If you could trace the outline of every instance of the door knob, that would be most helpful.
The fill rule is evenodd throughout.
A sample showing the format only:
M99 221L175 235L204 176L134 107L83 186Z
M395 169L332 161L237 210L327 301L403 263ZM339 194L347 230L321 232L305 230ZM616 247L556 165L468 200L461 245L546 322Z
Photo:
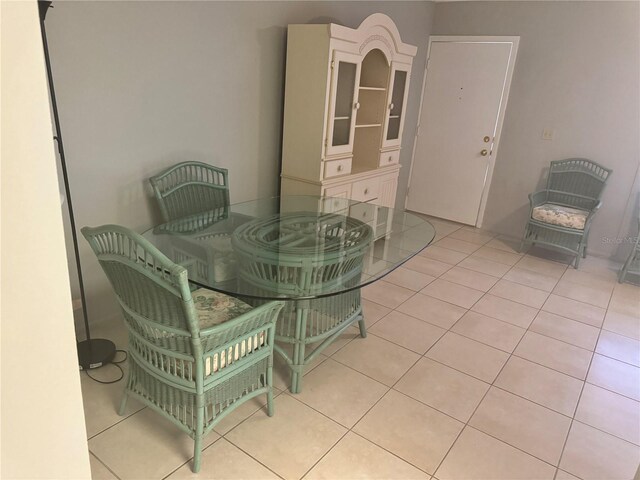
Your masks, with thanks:
M481 149L480 155L482 156L486 156L488 155L488 151L487 149L483 149L482 151Z
M489 136L485 136L483 139L484 142L487 143L490 141L490 137Z
M358 102L357 101L354 105L354 109L358 110L360 107L360 103Z

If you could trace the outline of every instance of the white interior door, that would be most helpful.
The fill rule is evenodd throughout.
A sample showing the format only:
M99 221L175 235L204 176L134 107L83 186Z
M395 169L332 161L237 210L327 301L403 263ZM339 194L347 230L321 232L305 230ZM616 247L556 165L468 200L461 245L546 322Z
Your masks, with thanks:
M476 41L438 37L431 40L421 110L421 118L415 145L406 209L471 225L480 225L493 167L517 46L517 38Z

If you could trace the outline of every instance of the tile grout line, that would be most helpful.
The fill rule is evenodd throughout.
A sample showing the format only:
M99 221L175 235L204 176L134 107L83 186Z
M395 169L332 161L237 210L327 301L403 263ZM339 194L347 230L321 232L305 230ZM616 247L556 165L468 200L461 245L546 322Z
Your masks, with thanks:
M574 418L574 423L578 423L598 431L628 444L636 448L636 449L640 449L640 443L635 443L631 441L597 427L595 427L587 423L583 420L577 419Z
M440 462L431 475L435 476L449 454L451 450L458 440L464 430L468 425L470 428L474 428L468 424L475 414L477 410L484 400L493 386L495 382L506 365L510 358L511 358L512 354L510 354L494 378L489 387L481 399L478 403L466 422L464 422L464 425L447 451ZM454 323L447 330L429 349L422 355L423 358L427 358L430 360L434 360L426 356L429 351L437 344L440 339L444 337L448 332L456 333L451 330L466 313L467 313L488 293L484 293L481 297L468 308L466 309L467 311ZM392 387L393 390L396 391L394 387L401 381L404 376L419 362L415 362L396 382ZM495 439L521 451L528 455L534 458L538 458L529 453L522 450L514 446L502 441L503 440ZM514 349L514 352L524 337L524 334L518 342ZM413 399L413 397L407 395L401 392L398 392L408 397ZM460 372L466 375L469 373ZM432 406L427 405L428 407L433 408ZM486 383L483 380L477 379ZM459 422L461 420L455 419ZM538 309L539 314L540 309ZM469 376L475 378L477 377ZM422 402L419 403L425 404ZM435 409L436 411L440 410ZM484 432L481 433L487 434ZM440 363L442 362L437 362ZM449 365L444 365L447 366ZM500 389L503 390L505 389ZM510 393L512 392L507 392ZM450 417L453 418L455 417ZM544 462L547 463L549 462ZM553 467L556 468L558 467Z
M304 474L302 478L307 475L337 444L347 433L352 432L388 452L399 458L403 461L424 472L429 475L433 475L437 469L435 469L433 474L427 472L421 468L402 458L390 452L385 448L373 441L364 437L353 430L371 410L375 408L382 399L386 397L391 390L414 400L416 400L405 394L394 389L395 385L402 380L402 379L425 355L419 355L417 360L396 380L392 386L388 386L384 384L387 389L385 393L367 410L341 438L336 444L335 444ZM348 345L357 339L358 337L356 336L345 345L335 352L329 357L334 361L346 367L351 369L360 374L365 376L378 383L382 383L378 380L374 379L352 367L348 365L344 364L337 359L334 359L333 356ZM412 298L420 292L414 292L414 294L392 309L385 315L376 322L374 324L379 322L397 309L401 305ZM428 348L425 354L436 344L439 339L447 333L451 329L446 329L445 333L435 342ZM301 401L302 403L315 411L317 410ZM434 408L427 405L422 402L418 402L430 408ZM410 352L415 353L410 350L398 345L399 347L404 348ZM366 332L379 338L381 338L376 335L369 332ZM321 412L317 412L325 416L328 418L330 418ZM391 308L385 305L378 304L387 308ZM376 303L371 300L367 299L369 301ZM434 410L439 412L439 410L435 409ZM448 415L450 418L454 418ZM459 420L453 419L459 422ZM394 344L394 342L389 342ZM384 339L382 340L389 341Z
M121 480L119 476L104 462L93 452L89 449L89 455L94 457L97 461L107 469L116 479Z
M598 327L594 325L567 317L544 309L544 305L546 304L546 299L544 304L539 308L529 305L518 302L514 300L496 295L489 291L483 292L484 294L478 301L482 300L484 296L488 295L515 303L519 305L534 309L538 311L534 317L533 321L541 311L562 317L562 318L576 322L585 325L600 329L600 328L614 334L637 341L639 341L633 337L629 337L623 334L613 331L607 329L603 327ZM444 302L459 308L467 308L441 299L422 292L421 291L417 291L418 294ZM549 296L553 295L567 299L589 306L599 308L603 307L597 307L593 305L573 299L569 297L565 297L549 291ZM510 323L492 316L475 310L472 310L475 303L471 308L467 309L475 312L503 322L508 324ZM432 325L439 326L417 317L409 313L400 312L431 324ZM384 305L376 302L367 298L367 300L378 305L387 308L391 308ZM525 328L514 324L510 324L521 328ZM410 297L402 303L404 303L412 297ZM466 288L472 288L471 286ZM583 346L578 348L584 348ZM476 273L481 273L480 271ZM455 283L454 281L450 283ZM528 288L533 288L532 286ZM539 333L538 331L534 333ZM549 338L554 338L553 336ZM561 341L563 340L555 339ZM568 343L567 341L563 343ZM398 308L396 307L394 310Z
M603 328L599 328L598 337L596 340L596 347L594 347L594 352L592 353L584 383L583 384L574 409L569 428L565 441L562 447L558 468L562 462L568 441L569 436L572 430L576 415L578 411L584 390L591 368L595 354L595 349L597 346ZM606 310L608 311L609 306L611 302L611 298L613 294L611 294L608 301ZM574 473L568 470L566 470L570 473Z
M496 375L485 393L472 412L460 433L447 452L434 472L435 476L450 453L462 433L467 427L474 428L474 427L468 424L473 418L483 402L491 390L491 389L511 358L512 353L506 360ZM519 450L534 458L538 458L531 454L522 450L499 439L495 439L503 443ZM514 349L516 349L524 337L523 335ZM484 434L492 436L488 434L476 428L479 431Z
M90 437L87 437L87 442L106 432L116 426L128 419L141 412L147 408L147 406L143 406L143 407L128 415L124 416L120 418L116 422L100 431L99 432L94 434Z
M223 435L220 436L247 455L262 465L282 479L285 478L261 462L253 455L246 451L230 439L225 436L230 433L242 424L246 422L260 411L264 409L265 405L262 405L259 409L249 415L228 431ZM294 396L293 394L289 394L285 389L277 396L287 395L295 401L312 410L329 420L333 423L343 428L348 428L323 413L308 405ZM332 450L339 441L346 435L347 431L333 444L325 454ZM302 479L308 472L307 470L300 478ZM275 402L275 396L274 398L274 404Z
M323 455L309 468L301 478L304 478L329 452L335 448L340 441L350 432L360 437L384 450L408 464L429 475L432 475L419 467L393 453L382 446L353 430L364 417L392 390L392 388L373 378L363 373L348 365L342 363L330 356L328 358L350 369L359 374L364 376L377 383L384 386L387 389L373 405L365 411L351 427L348 427L338 422L319 410L312 406L307 404L303 401L298 399L288 392L283 392L299 402L347 430L343 436ZM359 337L354 337L349 343L356 340ZM419 359L408 369L411 369L420 359ZM336 354L339 350L333 353ZM343 346L340 350L345 347Z
M576 404L573 415L571 418L570 428L567 432L567 437L566 435L565 441L558 460L558 465L552 467L556 468L556 472L554 474L554 479L557 474L559 467L564 451L565 446L568 439L568 436L570 432L574 420L575 414L579 405L580 400L582 395L582 391L584 390L584 386L587 382L586 383L586 376L588 376L588 373L590 369L591 363L592 360L595 355L595 350L597 347L598 342L600 334L601 334L602 328L599 329L598 338L595 344L594 349L591 353L591 359L585 378L585 380L582 381L583 383L580 395ZM500 374L510 359L511 357L515 356L519 358L521 358L519 356L515 355L514 351L515 352L522 340L528 331L532 331L534 330L530 330L530 326L534 322L532 321L528 328L525 331L525 333L521 338L516 346L513 350L513 351L507 359L498 373L491 384L490 388L487 391L474 410L474 411L467 422L464 428L467 426L474 428L473 426L467 424L471 421L477 410L484 400L484 399L488 393L491 389L491 387L499 388L501 387L496 387L494 384L500 375ZM448 455L450 451L453 446L457 441L457 439L456 439L449 450L438 467L434 473L434 475L438 473L437 472L440 467ZM524 450L519 449L519 448L512 445L499 439L496 440L498 440L520 450L529 455L535 457L533 458L538 458L528 452L524 452ZM560 281L568 269L568 266L564 271L561 277L557 280L555 286L554 284L554 289ZM539 311L536 313L536 317L542 310L543 305L544 307L544 302L543 304L540 308L536 309ZM516 268L517 262L512 268L505 273L505 275L514 268ZM609 297L609 301L608 305L609 306L613 293L614 292L612 292ZM508 390L501 389L501 390L506 391L511 394L513 394L514 393L508 391ZM452 324L452 328L457 324L459 320L453 325ZM551 293L551 292L547 295L547 300ZM548 409L548 407L540 405L541 406ZM557 372L559 373L563 373L564 375L564 372ZM532 401L528 399L524 400L530 401ZM486 434L486 433L479 430L481 432ZM471 309L467 310L471 312ZM550 369L554 371L556 370L552 369ZM550 409L549 409L551 411L555 411ZM607 308L606 310L608 310L608 306ZM552 338L554 337L550 337L548 338ZM474 340L476 339L472 339L470 340ZM460 373L464 373L466 372L462 372ZM618 437L616 436L616 438L620 438ZM535 333L537 333L538 332L533 332ZM577 421L580 423L582 422ZM473 307L474 306L470 307L473 308ZM451 329L448 330L451 331ZM546 304L546 299L545 302ZM495 319L498 320L500 319ZM478 342L481 343L483 342ZM536 362L531 362L534 363ZM548 368L550 367L545 367ZM520 397L523 398L525 397ZM607 433L609 432L604 432ZM544 462L547 463L549 462Z
M299 478L303 479L307 475L308 475L311 470L334 449L341 440L352 431L355 426L387 395L391 388L386 386L387 390L353 425L352 427L347 427L332 419L322 412L319 411L300 400L297 400L304 405L331 420L347 430L311 467ZM371 441L372 440L364 439L375 445L377 445L376 443ZM352 433L357 434L356 431Z
M424 356L424 360L428 360L448 368L478 381L482 382L490 387L500 390L543 408L551 412L562 416L568 419L572 419L572 417L562 412L553 409L534 400L525 397L517 393L512 392L501 386L490 384L485 381L430 357ZM457 421L462 422L460 419L453 416L449 413L443 411L423 401L397 389L392 388L397 392L409 397L416 401L437 411ZM631 400L640 403L636 400L630 397L625 396L619 393L577 378L578 377L570 377L582 382L589 384ZM633 443L623 438L594 426L584 423L587 425L602 432L633 444ZM539 365L545 368L562 374L569 377L566 373L557 371L543 365ZM534 363L527 359L522 359ZM523 358L515 355L518 358ZM500 441L507 443L503 440Z
M220 437L215 443L223 439L228 442L236 448L242 452L250 458L260 464L279 478L284 480L284 477L279 474L256 458L256 457L243 449L224 436L220 436ZM250 415L247 419L252 416L258 412L254 412L254 414Z
M367 439L353 430L353 429L393 388L388 386L376 379L365 374L350 366L343 363L338 360L333 358L334 355L343 349L348 345L357 339L359 336L358 334L344 345L327 357L337 363L383 386L387 389L375 403L361 416L357 420L352 427L348 427L338 422L321 411L299 399L285 389L281 393L289 396L303 405L321 415L332 422L348 430L310 467L300 478L304 478L325 456L329 454L346 435L351 432L357 435L400 459L406 463L429 475L431 475L426 471L391 452L371 440ZM258 412L256 411L251 414L237 425L235 426L220 438L224 438L238 448L240 448L230 440L226 438L226 435ZM390 309L391 310L372 325L376 324L396 309ZM420 356L409 369L411 369L421 358L420 354L415 354ZM399 345L397 345L413 353L416 353ZM382 338L372 333L371 334L379 338ZM316 368L314 368L307 373L309 373ZM251 458L255 458L253 456L249 455ZM260 410L265 407L261 407Z

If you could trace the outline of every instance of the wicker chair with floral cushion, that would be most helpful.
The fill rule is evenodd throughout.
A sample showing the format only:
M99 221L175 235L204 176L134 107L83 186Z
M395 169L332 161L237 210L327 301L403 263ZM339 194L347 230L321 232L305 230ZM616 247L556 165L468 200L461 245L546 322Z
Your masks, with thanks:
M282 302L270 302L255 308L235 298L205 289L190 291L186 269L172 262L141 236L121 226L106 225L98 228L86 228L82 230L112 286L120 305L129 334L129 368L127 381L119 413L124 414L127 398L131 396L164 416L194 439L194 472L199 472L203 437L209 433L220 420L248 400L261 394L267 394L267 414L273 415L273 399L272 376L275 323L282 306Z
M191 215L216 209L229 207L229 201L228 170L204 163L191 161L177 164L167 169L161 173L149 179L165 222Z
M586 250L589 231L592 220L602 203L600 199L606 183L613 171L587 159L574 158L551 162L546 189L529 195L530 205L530 212L523 239L521 249L534 244L553 248L574 255L573 266L578 269L580 257L586 257Z

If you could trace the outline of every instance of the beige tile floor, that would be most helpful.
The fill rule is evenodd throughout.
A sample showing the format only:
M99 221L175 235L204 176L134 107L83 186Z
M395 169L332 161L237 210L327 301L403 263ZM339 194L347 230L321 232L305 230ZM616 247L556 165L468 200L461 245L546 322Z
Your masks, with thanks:
M578 271L552 259L542 250L519 255L513 242L486 232L436 219L437 241L404 267L362 291L369 336L362 340L352 328L309 367L301 394L291 395L286 389L287 373L281 362L276 362L276 416L266 417L262 399L246 404L222 422L207 439L201 474L191 474L192 441L148 409L131 401L124 418L115 414L123 384L100 385L83 376L82 381L93 479L229 478L340 479L370 478L393 479L632 479L640 461L640 288L614 280L617 266L596 258L586 258ZM112 322L102 331L124 348L124 331L119 322ZM105 369L94 374L106 378L115 372Z

